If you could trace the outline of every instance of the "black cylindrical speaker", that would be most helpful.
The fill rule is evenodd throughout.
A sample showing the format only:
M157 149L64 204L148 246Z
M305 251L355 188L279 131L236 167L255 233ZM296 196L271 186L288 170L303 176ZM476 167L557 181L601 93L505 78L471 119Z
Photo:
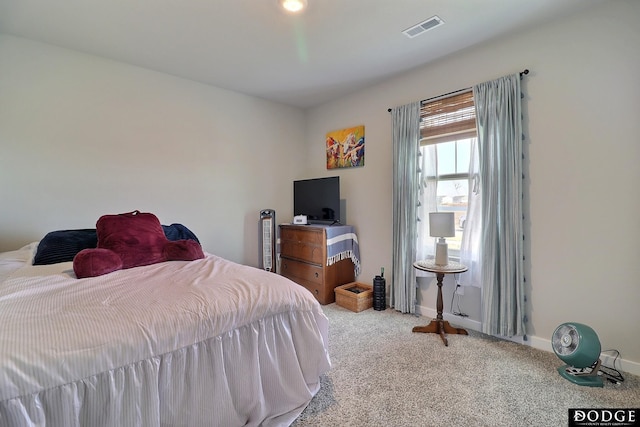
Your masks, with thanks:
M386 282L383 276L375 276L373 283L373 306L374 310L381 311L386 310Z

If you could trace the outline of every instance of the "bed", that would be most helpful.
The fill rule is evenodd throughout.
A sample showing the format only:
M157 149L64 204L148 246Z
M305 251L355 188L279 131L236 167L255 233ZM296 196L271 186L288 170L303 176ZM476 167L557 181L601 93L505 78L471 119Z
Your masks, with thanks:
M171 261L117 271L96 277L80 279L75 277L71 262L31 265L39 243L33 243L18 250L0 254L0 426L281 426L291 424L320 388L320 376L330 368L327 341L328 322L319 304L307 290L282 276L232 262L208 253L196 261Z

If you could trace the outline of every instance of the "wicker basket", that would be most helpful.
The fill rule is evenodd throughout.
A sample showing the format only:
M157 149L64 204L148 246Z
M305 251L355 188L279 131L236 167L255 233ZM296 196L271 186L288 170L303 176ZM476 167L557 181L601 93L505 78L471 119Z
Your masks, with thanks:
M357 313L372 307L373 303L373 287L370 285L358 282L352 282L335 288L335 294L336 304L340 306L348 309Z

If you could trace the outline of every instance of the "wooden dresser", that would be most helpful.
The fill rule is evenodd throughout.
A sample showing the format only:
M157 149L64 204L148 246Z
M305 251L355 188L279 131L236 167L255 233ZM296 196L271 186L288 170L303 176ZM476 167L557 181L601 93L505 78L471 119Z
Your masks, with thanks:
M349 258L338 261L329 266L327 264L327 237L325 228L311 225L280 225L280 251L281 259L280 274L305 287L312 293L321 304L327 304L335 302L335 287L348 283L353 282L355 278L353 261Z

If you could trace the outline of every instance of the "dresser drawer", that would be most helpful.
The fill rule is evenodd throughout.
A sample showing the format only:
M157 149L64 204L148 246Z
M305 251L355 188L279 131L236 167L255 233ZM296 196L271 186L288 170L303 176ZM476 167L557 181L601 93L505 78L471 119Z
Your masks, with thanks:
M335 301L335 287L354 281L354 266L351 259L344 259L329 266L327 262L326 228L320 226L306 225L297 225L281 224L280 229L280 274L308 289L321 304L328 304Z
M280 234L281 241L303 242L309 245L313 245L322 247L324 244L324 234L322 229L314 228L307 228L307 226L289 226L285 227L281 227Z
M323 269L322 266L307 263L283 257L281 259L281 274L293 280L300 279L307 282L316 283L322 286L324 279Z
M335 300L334 286L328 286L324 283L319 283L314 273L314 268L308 270L300 265L305 263L300 263L294 260L284 259L282 261L281 275L290 279L305 288L322 304L329 304L334 302ZM311 278L313 280L308 280L302 277L295 276L295 274L301 274Z
M319 246L310 245L303 242L290 240L285 240L281 238L281 244L280 246L281 256L305 261L316 264L321 265L325 262L323 247Z

